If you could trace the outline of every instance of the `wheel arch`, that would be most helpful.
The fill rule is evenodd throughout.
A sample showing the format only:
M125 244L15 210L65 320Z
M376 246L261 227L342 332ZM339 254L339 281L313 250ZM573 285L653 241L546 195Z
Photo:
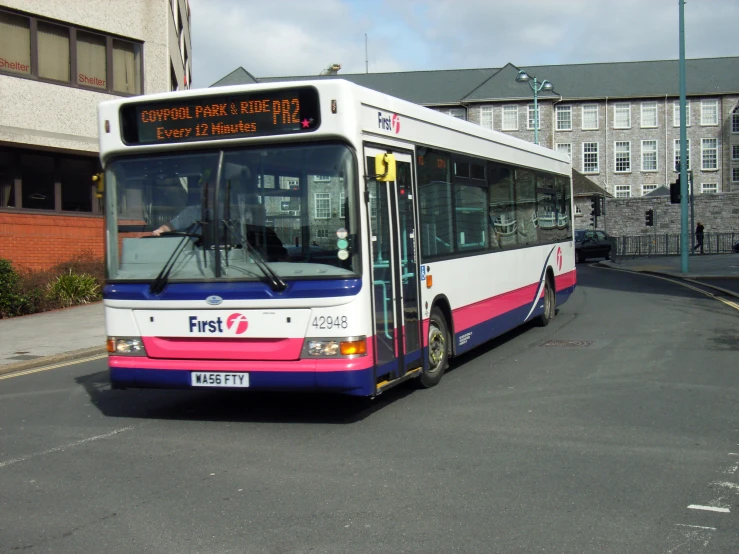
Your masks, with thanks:
M437 306L445 318L450 335L451 349L451 355L456 354L456 342L454 339L455 335L454 324L450 302L445 294L440 294L433 298L431 305L431 311Z

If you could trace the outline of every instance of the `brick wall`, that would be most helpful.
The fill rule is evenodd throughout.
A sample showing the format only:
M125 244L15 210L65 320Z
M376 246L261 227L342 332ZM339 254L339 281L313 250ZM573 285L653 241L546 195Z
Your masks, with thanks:
M104 259L104 222L103 217L17 213L0 213L0 258L9 259L15 266L33 270L46 269L58 263L67 261L84 252L91 252L96 258Z

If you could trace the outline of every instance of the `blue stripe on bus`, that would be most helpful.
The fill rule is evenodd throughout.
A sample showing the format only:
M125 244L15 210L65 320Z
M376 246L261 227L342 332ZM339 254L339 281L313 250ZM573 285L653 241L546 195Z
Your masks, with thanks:
M249 372L249 387L241 390L284 391L310 390L341 393L358 396L369 396L374 394L373 372L371 368L363 370L340 372ZM191 371L121 368L112 367L109 373L112 388L157 388L203 390L208 389L215 390L234 389L230 387L191 387Z
M104 287L103 295L104 299L127 300L155 300L168 301L203 300L212 295L220 296L224 300L254 300L343 297L357 295L362 287L362 279L331 279L329 280L311 280L289 281L287 290L280 292L276 292L263 282L224 282L170 283L161 294L154 294L150 292L148 283L111 283Z

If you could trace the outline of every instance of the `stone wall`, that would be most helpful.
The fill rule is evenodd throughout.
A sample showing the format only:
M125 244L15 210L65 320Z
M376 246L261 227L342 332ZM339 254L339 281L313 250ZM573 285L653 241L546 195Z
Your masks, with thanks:
M621 199L606 198L606 217L598 217L598 229L604 229L612 236L622 236L648 234L656 232L660 234L673 233L680 233L681 217L680 204L671 204L669 196L659 196ZM694 208L695 220L704 223L706 233L719 232L739 232L739 193L725 193L721 194L696 194ZM575 217L575 228L580 229L590 228L590 198L576 198L575 202L583 214ZM645 227L645 212L649 209L654 209L654 227Z

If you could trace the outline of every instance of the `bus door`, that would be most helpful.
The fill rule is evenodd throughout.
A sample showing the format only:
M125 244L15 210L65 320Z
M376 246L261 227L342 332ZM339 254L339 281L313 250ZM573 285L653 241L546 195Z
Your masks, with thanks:
M367 186L369 195L368 210L372 266L375 336L375 376L378 390L385 383L402 377L422 365L421 323L419 305L419 279L417 262L415 206L416 197L412 174L412 156L408 154L371 148L365 148ZM376 157L391 154L395 162L395 175L381 175L376 168Z

